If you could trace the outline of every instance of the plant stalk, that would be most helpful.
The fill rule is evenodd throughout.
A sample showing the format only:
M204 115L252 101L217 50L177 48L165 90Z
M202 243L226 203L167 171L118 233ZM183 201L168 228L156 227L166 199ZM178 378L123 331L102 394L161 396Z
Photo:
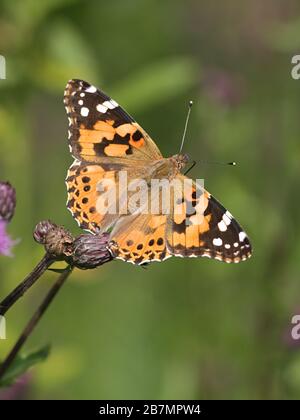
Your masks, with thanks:
M0 380L1 380L15 359L20 350L28 338L31 334L38 323L47 309L58 292L63 285L66 280L71 273L73 269L70 265L64 271L59 277L52 287L28 323L21 334L10 352L4 361L0 366Z
M46 253L40 262L36 266L32 271L9 295L0 302L0 315L4 315L14 304L17 300L23 296L28 289L32 287L35 283L49 267L55 260L50 254Z

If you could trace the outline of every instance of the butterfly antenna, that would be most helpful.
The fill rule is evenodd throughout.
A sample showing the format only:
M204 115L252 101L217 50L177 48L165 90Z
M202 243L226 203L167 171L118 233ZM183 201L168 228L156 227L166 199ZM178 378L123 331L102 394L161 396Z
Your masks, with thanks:
M179 153L181 153L183 148L186 135L189 119L190 117L191 109L193 105L193 101L189 101L189 106L187 115L185 123L184 131L183 134L180 148Z
M235 161L229 162L212 161L207 161L201 160L203 161L197 161L197 163L208 164L226 165L236 166L238 164Z
M227 165L235 166L238 164L234 161L232 162L228 162L210 161L197 161L193 160L191 165L184 174L185 175L187 175L193 168L197 163L204 164L210 164Z

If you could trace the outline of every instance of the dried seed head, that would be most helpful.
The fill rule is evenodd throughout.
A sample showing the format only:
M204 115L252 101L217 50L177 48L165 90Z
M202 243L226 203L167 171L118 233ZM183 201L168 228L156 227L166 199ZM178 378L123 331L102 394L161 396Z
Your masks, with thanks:
M76 238L74 242L73 260L73 264L77 267L83 269L92 269L112 260L113 259L112 255L108 249L109 241L109 234L104 233L96 235L88 234L83 234Z
M45 240L45 248L48 253L58 258L64 259L71 256L73 252L73 245L74 239L70 232L64 228L60 226L56 226L55 228L49 230L46 235Z
M73 245L74 239L70 232L63 227L55 224L48 220L37 223L33 235L35 240L45 246L46 251L57 259L66 259L72 255L73 251Z
M15 190L11 185L9 182L0 182L0 220L3 220L10 221L14 214L16 203L16 195Z

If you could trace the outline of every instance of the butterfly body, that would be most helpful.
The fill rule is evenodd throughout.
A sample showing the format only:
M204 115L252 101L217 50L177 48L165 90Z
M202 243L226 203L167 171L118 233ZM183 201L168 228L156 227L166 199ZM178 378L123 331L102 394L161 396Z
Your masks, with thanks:
M81 80L72 80L67 84L64 101L69 120L69 145L75 160L69 169L66 181L68 192L68 200L67 205L73 216L81 227L94 233L111 230L112 250L116 258L139 265L154 261L162 261L171 256L192 257L204 256L227 262L239 262L248 258L251 254L251 246L248 238L244 231L228 211L200 185L184 176L181 172L189 160L187 154L178 154L165 159L150 136L115 101L93 86ZM137 210L135 199L137 192L129 187L139 182L146 185L143 204ZM153 193L153 180L171 184L168 190L157 190ZM108 197L115 193L115 199L107 205ZM102 211L105 204L107 212ZM126 177L126 184L122 183Z
M188 156L179 154L167 158L163 158L153 162L153 163L148 164L148 170L149 174L148 179L167 179L170 181L176 177L181 171L189 160Z

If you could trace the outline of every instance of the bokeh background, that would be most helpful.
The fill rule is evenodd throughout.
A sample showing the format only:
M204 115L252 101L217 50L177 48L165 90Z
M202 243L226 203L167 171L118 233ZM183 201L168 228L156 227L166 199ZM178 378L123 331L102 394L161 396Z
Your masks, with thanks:
M10 181L16 188L18 201L16 214L10 226L11 236L20 239L12 258L0 257L0 292L2 298L26 275L43 255L43 249L32 240L32 232L37 221L49 218L79 235L80 231L66 208L66 191L64 180L68 166L72 163L67 144L67 120L62 101L65 84L70 77L84 79L100 87L124 106L155 139L166 157L176 153L180 145L188 99L194 99L194 106L185 149L195 160L238 161L238 167L200 164L193 169L191 176L205 179L206 186L240 221L253 241L254 258L242 264L228 265L206 259L173 259L141 269L117 260L96 270L74 272L23 350L28 351L47 343L53 344L50 359L31 370L10 396L17 398L117 399L242 398L300 398L300 346L290 338L292 316L300 312L299 233L300 82L291 78L291 57L300 52L300 4L295 0L238 1L156 0L83 1L75 0L14 1L0 0L0 53L6 57L8 79L0 81L0 179ZM24 324L56 277L50 271L31 292L11 310L7 318L8 340L0 342L0 359L5 356Z

